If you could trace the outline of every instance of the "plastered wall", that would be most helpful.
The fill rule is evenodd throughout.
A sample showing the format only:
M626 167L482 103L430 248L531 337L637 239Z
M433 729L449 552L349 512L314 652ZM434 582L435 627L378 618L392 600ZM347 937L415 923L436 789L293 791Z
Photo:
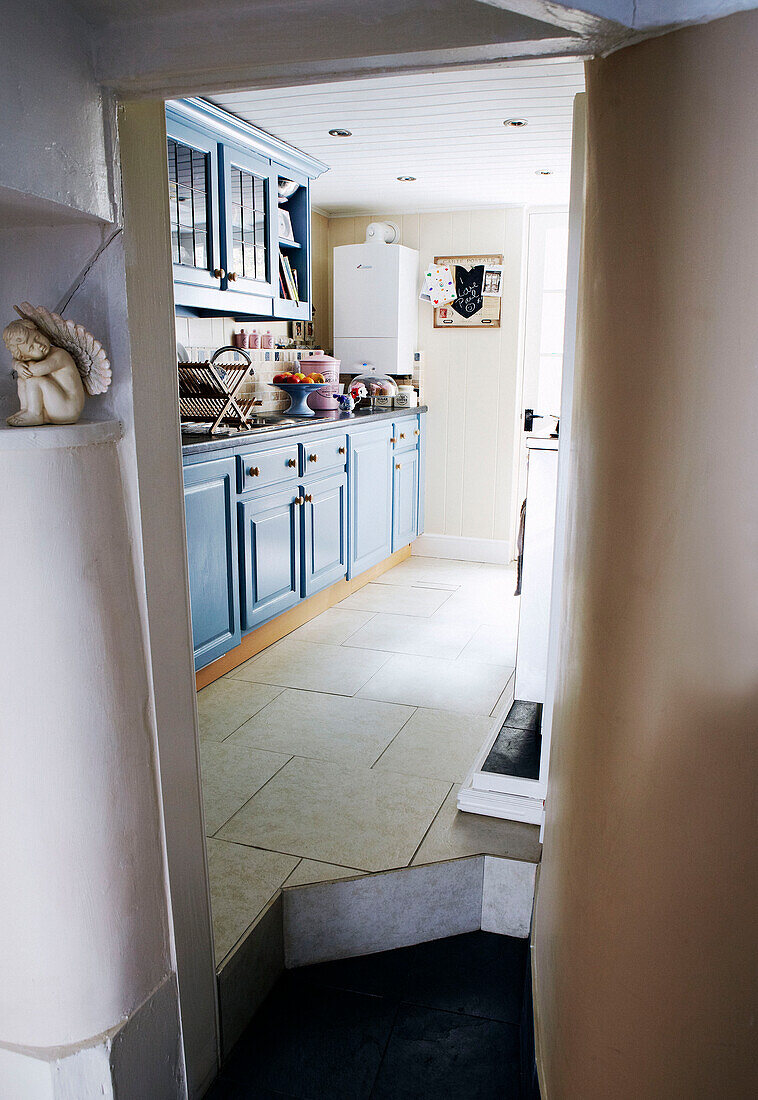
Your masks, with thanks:
M536 1005L543 1091L552 1100L641 1100L752 1096L757 1093L754 1018L756 796L755 779L758 702L758 437L751 419L758 404L758 222L756 212L758 125L758 15L752 12L649 41L588 65L588 161L584 259L574 397L567 569L543 856L535 917Z
M503 254L505 264L501 328L484 331L434 329L431 305L419 302L419 349L425 353L424 399L431 409L427 424L426 505L426 533L461 538L500 541L505 558L510 559L510 542L515 413L519 386L519 333L522 287L522 258L525 210L521 207L480 210L329 219L329 286L332 293L332 251L335 246L363 242L369 221L390 219L400 227L400 243L420 251L420 264L428 263L436 256L492 253Z

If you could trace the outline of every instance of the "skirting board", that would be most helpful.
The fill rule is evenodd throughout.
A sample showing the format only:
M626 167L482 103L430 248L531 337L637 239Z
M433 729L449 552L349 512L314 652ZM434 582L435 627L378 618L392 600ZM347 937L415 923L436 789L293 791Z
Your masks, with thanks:
M443 535L423 534L412 543L412 555L423 556L503 565L508 564L512 561L510 543L506 540L495 540Z
M461 811L480 815L520 821L541 825L544 806L543 800L496 792L478 790L468 786L462 786L457 795L457 807Z

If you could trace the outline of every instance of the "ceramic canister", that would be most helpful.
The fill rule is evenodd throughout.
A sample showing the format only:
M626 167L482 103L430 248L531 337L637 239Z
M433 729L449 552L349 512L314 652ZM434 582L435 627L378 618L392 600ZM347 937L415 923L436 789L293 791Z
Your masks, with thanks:
M301 370L305 373L317 372L323 375L326 384L322 390L313 391L308 398L308 404L312 409L321 411L336 410L339 406L333 395L339 383L339 373L340 361L319 351L301 359Z

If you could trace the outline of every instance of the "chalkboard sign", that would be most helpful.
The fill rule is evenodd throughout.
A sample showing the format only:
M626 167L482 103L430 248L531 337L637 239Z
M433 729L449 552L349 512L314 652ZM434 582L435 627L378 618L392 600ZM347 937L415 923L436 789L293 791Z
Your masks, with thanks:
M502 267L503 255L492 255L476 256L435 256L434 263L449 266L454 270L457 299L447 305L434 308L434 328L454 327L479 328L500 328L501 298L492 294L483 294L486 270L491 267Z

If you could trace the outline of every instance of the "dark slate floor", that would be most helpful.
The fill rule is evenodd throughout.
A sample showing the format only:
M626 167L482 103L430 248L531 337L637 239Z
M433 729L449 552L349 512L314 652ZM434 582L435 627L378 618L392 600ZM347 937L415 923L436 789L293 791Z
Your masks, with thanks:
M519 1032L528 941L477 932L383 953L286 972L239 1041L206 1100L431 1100L513 1100L519 1096Z
M529 779L538 779L541 745L541 728L542 704L517 699L512 705L500 731L482 767L481 771Z

